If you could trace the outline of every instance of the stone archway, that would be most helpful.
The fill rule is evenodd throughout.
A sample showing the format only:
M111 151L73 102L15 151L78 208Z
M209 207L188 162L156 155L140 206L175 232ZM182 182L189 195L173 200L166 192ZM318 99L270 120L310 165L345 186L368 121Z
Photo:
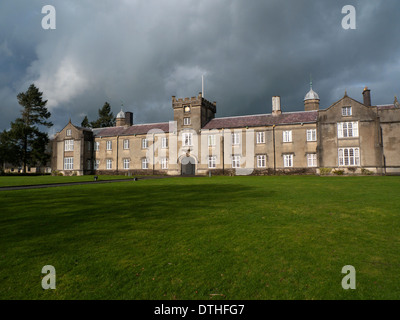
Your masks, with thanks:
M195 175L196 169L196 161L193 157L189 156L185 156L187 157L182 158L181 163L181 172L182 176L186 176Z

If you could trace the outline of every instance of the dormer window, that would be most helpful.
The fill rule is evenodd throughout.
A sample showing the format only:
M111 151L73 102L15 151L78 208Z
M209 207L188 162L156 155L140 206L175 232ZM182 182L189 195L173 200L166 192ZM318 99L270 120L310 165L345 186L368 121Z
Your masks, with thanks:
M72 134L72 130L71 129L67 129L66 132L66 136L71 136Z
M351 116L352 114L352 107L348 106L344 107L342 107L342 116Z

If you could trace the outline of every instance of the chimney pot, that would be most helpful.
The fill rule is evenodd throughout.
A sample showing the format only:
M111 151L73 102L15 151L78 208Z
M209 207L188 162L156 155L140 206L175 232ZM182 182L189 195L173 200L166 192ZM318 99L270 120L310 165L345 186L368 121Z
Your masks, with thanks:
M371 106L371 98L370 89L369 91L368 87L365 87L363 93L363 102L365 106Z
M281 110L281 98L279 96L275 96L273 97L272 98L272 113L274 116L278 115L282 113Z

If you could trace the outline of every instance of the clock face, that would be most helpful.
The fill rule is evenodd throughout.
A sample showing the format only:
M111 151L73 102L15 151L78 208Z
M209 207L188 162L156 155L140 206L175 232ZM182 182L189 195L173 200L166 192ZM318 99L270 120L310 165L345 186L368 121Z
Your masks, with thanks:
M190 107L189 106L185 106L184 108L184 112L190 112Z

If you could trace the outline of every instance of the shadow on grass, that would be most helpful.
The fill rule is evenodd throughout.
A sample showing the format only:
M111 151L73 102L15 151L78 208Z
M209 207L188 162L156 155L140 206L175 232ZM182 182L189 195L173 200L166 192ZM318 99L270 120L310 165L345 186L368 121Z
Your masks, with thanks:
M99 236L106 234L118 233L128 230L142 229L149 230L167 226L172 228L180 223L187 223L223 212L231 214L232 209L237 215L243 205L243 213L251 199L259 201L273 196L273 191L266 192L264 188L252 187L238 184L152 185L143 185L137 184L128 186L124 185L91 186L10 192L1 194L0 199L2 208L0 216L1 225L0 229L6 241L24 241L28 238L47 236L60 233L71 235L78 233L88 236L95 234Z

